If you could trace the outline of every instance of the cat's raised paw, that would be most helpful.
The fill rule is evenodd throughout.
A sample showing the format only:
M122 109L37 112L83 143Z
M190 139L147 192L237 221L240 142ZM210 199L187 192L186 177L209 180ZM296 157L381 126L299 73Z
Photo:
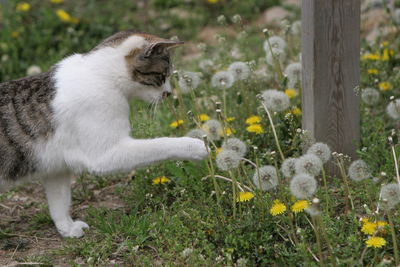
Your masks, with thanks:
M183 137L182 139L182 143L184 146L183 151L184 155L181 157L182 159L193 160L201 160L207 157L208 155L208 151L210 151L210 149L206 147L204 141L195 138Z

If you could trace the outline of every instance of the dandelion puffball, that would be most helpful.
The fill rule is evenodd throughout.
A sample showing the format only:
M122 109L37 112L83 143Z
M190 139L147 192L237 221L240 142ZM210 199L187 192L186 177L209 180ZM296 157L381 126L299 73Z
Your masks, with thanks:
M297 174L303 174L301 173L309 174L313 176L314 176L318 175L321 171L323 166L321 159L317 156L313 154L306 154L298 158L298 159L295 164L295 169Z
M295 169L295 164L297 160L296 158L288 158L284 160L281 167L281 172L282 172L284 177L286 178L290 178L294 176L296 172Z
M400 203L400 185L397 183L390 183L392 184L383 185L381 188L381 194L382 204L385 210L389 210L393 208L399 203Z
M360 160L353 161L349 167L348 174L351 179L355 181L360 181L371 177L372 175L368 166L364 161L360 159Z
M212 70L214 66L214 62L212 60L208 59L204 59L199 62L199 68L204 71L207 72L211 71Z
M400 99L396 99L396 100L390 102L388 106L387 107L387 112L389 116L390 117L396 120L400 118Z
M269 51L266 53L266 61L268 64L273 66L274 64L274 57L281 63L285 61L286 59L286 54L284 50L277 48L273 48L272 51L273 52Z
M200 82L200 77L197 73L186 71L184 71L180 73L178 82L181 89L182 93L187 93L191 91L189 90L193 90L195 89L199 86Z
M253 182L256 186L258 188L264 191L268 191L274 189L278 184L277 169L273 166L264 166L259 168L255 171L255 172L253 176Z
M362 90L361 94L361 98L364 103L371 106L377 104L379 100L380 96L380 94L378 90L371 88L366 88Z
M233 84L235 80L235 79L232 73L228 71L220 71L213 75L211 79L211 83L213 87L216 87L221 89L225 89L230 88Z
M285 50L287 45L285 40L281 37L277 36L273 36L271 37L265 41L263 46L266 53L270 52L270 47L271 45L271 49L276 49Z
M29 67L26 72L28 76L31 76L36 75L41 73L42 71L40 67L36 65L33 65Z
M323 163L327 163L331 156L331 151L328 145L324 143L319 142L314 144L307 150L307 154L313 154L319 157Z
M250 69L248 65L244 62L235 62L231 64L230 64L228 68L228 71L232 73L235 78L235 80L243 80L248 78L250 74Z
M285 110L289 108L290 104L290 101L288 96L284 93L280 91L272 89L268 90L266 90L262 93L262 97L265 105L270 111L276 112L280 112Z
M291 26L291 33L294 35L300 35L301 33L301 22L302 21L298 20L294 22L293 22Z
M204 130L200 129L193 129L189 131L186 135L188 137L196 138L199 139L203 140L203 136L207 136L207 134Z
M316 179L312 176L308 174L302 173L303 174L298 174L294 176L290 183L290 190L293 196L294 195L296 198L301 199L306 199L312 197L315 192L317 187L317 183Z
M289 88L293 88L300 80L301 82L301 76L302 64L299 62L294 62L296 63L292 63L287 66L284 72L287 76L289 81Z
M225 150L231 150L235 151L242 157L246 154L247 148L245 143L237 138L228 138L222 145L222 149Z
M238 167L241 159L241 157L236 151L230 150L223 150L217 155L216 160L216 162L217 166L220 170L225 171Z
M204 130L207 134L208 138L211 140L216 141L220 139L223 133L223 128L220 122L216 120L212 119L210 120L209 120L202 125L202 130Z

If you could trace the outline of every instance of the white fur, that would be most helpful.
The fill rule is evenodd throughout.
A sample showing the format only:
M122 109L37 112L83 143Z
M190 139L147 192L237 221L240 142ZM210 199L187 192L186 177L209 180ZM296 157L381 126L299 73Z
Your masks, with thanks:
M54 112L55 134L48 140L36 144L35 151L41 173L46 174L43 180L48 199L51 216L59 232L66 237L79 237L83 235L83 229L89 227L86 223L72 220L69 214L70 201L70 179L68 174L86 171L101 174L117 172L128 172L135 168L170 159L189 160L201 160L207 156L207 150L202 140L187 137L177 138L163 138L139 140L130 137L129 109L128 100L132 98L137 98L149 101L159 101L163 91L170 91L171 87L168 80L161 88L151 88L132 81L128 72L124 57L133 49L145 46L147 42L141 37L134 36L129 38L116 48L108 47L97 50L85 55L76 54L61 61L58 65L55 77L56 94L51 106Z

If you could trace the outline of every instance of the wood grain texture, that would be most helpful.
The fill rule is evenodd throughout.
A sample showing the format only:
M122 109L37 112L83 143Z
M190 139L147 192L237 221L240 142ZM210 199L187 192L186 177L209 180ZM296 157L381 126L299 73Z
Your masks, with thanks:
M356 149L359 143L360 133L359 99L354 90L359 84L360 70L359 66L360 52L360 0L302 0L302 65L303 69L302 80L302 91L303 129L308 129L316 140L327 143L333 151L347 154L354 158Z

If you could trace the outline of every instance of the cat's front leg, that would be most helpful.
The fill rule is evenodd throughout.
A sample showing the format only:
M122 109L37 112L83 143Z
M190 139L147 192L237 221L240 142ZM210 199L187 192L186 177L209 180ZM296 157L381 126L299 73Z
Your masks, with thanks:
M71 177L67 174L58 175L44 178L43 180L43 185L44 185L48 202L50 214L53 221L56 226L59 233L64 237L80 237L84 235L83 229L90 227L86 223L78 220L73 221L70 215L71 195Z

